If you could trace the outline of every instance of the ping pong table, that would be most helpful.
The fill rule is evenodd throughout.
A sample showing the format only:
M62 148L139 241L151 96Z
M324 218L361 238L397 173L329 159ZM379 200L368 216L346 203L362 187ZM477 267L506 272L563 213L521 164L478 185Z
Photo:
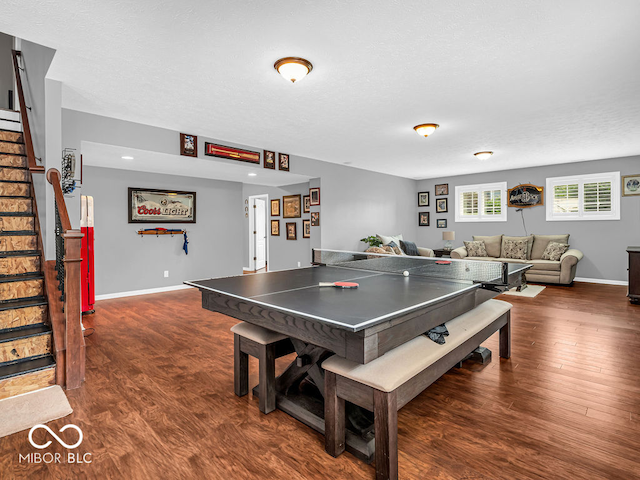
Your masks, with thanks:
M203 308L230 316L290 336L297 358L276 380L277 407L324 434L322 398L324 385L321 363L334 353L358 363L368 363L388 351L472 309L510 288L522 286L525 271L532 265L376 254L322 249L314 249L312 253L312 266L290 270L184 282L201 290ZM373 453L371 429L364 418L356 418L347 434L347 449L366 461L371 461ZM320 282L356 281L359 285L357 289L320 288ZM309 395L311 388L319 395Z

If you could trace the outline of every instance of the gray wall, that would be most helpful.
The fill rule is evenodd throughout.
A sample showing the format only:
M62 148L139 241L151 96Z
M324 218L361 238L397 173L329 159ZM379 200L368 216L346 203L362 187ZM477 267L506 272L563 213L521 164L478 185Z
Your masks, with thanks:
M268 269L272 271L285 269L296 268L299 261L302 266L308 266L310 262L312 243L310 238L303 238L302 219L310 219L310 213L302 213L301 218L282 218L282 196L298 194L303 196L309 193L309 183L305 183L281 187L275 187L248 185L243 185L243 206L249 196L266 194L270 197L267 206L267 231L269 251L269 262ZM243 232L244 267L249 267L249 244L250 240L249 229L249 219L243 216L244 223ZM286 223L297 223L297 240L286 240ZM280 199L281 215L277 217L270 216L270 203L271 199ZM280 220L280 236L274 236L270 234L270 220ZM320 238L320 227L311 227L311 233L312 237Z
M0 108L9 109L8 95L8 91L14 90L14 76L12 64L11 49L12 51L14 38L6 34L0 33Z
M430 208L415 208L415 211L431 211L431 227L418 227L419 245L435 248L443 246L442 231L453 230L456 235L455 245L461 247L463 240L471 240L472 235L490 235L502 233L509 235L525 235L521 214L516 212L514 208L508 208L508 222L455 223L455 186L483 183L506 181L509 189L524 182L546 187L546 178L570 175L617 171L624 175L640 173L640 156L602 160L470 175L446 177L419 181L417 191L431 191ZM546 221L546 212L543 206L523 209L528 234L558 234L569 233L571 247L581 250L586 257L578 264L577 276L584 278L627 281L627 260L626 247L630 245L640 245L640 197L621 197L621 221ZM434 185L442 183L449 183L449 213L435 214ZM448 219L448 229L436 229L436 220L440 218Z
M240 183L136 172L86 166L84 170L83 193L94 197L95 225L95 251L96 295L178 285L187 280L242 274L242 242L237 240L243 229L242 187ZM145 187L197 191L197 224L128 224L127 219L127 203L128 187ZM135 233L141 228L152 228L156 226L186 229L189 237L188 256L182 249L183 241L182 236L140 236ZM169 278L162 277L165 270L169 270Z

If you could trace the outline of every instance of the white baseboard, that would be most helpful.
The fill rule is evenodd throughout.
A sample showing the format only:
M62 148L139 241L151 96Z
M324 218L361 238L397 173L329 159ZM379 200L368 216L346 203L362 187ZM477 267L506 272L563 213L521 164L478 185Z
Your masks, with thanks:
M255 271L250 268L248 267L243 267L243 271L250 271L252 272Z
M95 299L96 301L125 297L158 293L194 288L188 285L181 284L172 286L155 288L132 291L120 292L100 295L96 295Z
M579 277L575 277L573 281L580 282L591 283L602 284L617 285L626 286L628 285L628 281L615 280L601 279L589 278Z

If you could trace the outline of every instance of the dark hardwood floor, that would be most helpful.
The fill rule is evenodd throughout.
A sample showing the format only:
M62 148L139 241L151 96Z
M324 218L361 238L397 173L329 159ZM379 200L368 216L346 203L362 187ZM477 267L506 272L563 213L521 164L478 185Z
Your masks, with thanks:
M514 304L512 320L512 359L499 360L497 333L485 345L493 350L493 361L485 367L466 361L463 368L452 370L399 412L399 477L407 479L640 479L640 306L629 305L624 287L575 283L573 287L549 287L536 298L499 297ZM137 478L286 479L374 479L374 469L346 453L336 460L325 453L323 437L280 411L261 415L256 398L233 396L233 338L229 330L236 320L203 310L197 290L181 291L98 302L95 315L85 318L85 325L97 329L88 339L86 383L81 389L67 392L74 414L48 424L55 432L68 423L78 424L84 432L84 442L75 452L92 453L92 464L20 464L18 455L36 451L28 442L26 431L0 439L0 479L27 478ZM252 360L250 386L257 384L257 366ZM45 451L67 453L56 441ZM35 438L44 442L48 435L39 430ZM281 371L289 360L279 359L278 367Z

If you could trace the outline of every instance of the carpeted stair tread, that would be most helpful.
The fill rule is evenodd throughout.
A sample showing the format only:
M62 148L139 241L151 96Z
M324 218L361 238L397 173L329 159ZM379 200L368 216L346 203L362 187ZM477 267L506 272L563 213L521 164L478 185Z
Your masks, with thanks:
M25 308L39 306L46 306L47 302L44 296L40 296L29 299L23 299L11 300L0 302L0 311L8 310Z
M29 325L28 327L16 329L8 330L0 330L0 343L10 342L19 339L23 339L42 335L51 333L51 327L47 325L43 324L38 324L36 325Z
M0 278L0 283L5 283L23 281L35 280L40 279L44 279L44 275L40 273L30 273L9 277L4 277Z
M53 367L56 365L54 357L51 354L38 357L33 357L29 359L10 363L0 366L0 380L4 379Z

